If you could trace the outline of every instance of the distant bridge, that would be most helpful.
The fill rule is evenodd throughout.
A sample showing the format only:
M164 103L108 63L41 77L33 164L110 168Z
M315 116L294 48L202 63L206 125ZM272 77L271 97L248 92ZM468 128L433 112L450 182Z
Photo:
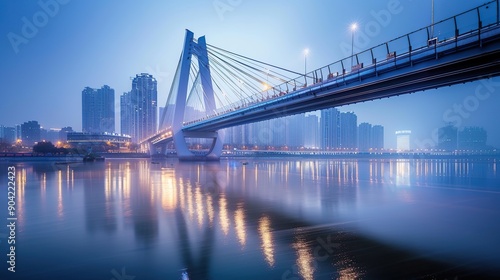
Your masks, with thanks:
M160 124L160 131L140 142L142 149L152 151L173 140L179 159L218 159L222 151L222 143L217 131L224 128L301 113L447 86L498 76L500 72L500 32L498 0L496 0L415 31L305 74L298 73L205 44L205 36L195 40L192 32L187 29L183 50ZM201 155L190 149L185 138L204 138L213 139L207 152ZM291 80L286 77L291 74L299 76Z

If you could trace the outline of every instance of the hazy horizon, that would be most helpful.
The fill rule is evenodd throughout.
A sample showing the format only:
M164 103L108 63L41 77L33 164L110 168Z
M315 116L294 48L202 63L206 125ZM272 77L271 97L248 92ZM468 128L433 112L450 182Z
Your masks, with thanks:
M116 127L119 127L119 96L131 88L131 78L140 73L151 73L158 81L158 107L164 106L182 47L185 29L191 29L197 37L205 35L209 44L302 73L304 66L304 49L308 47L307 68L312 70L349 56L351 49L350 23L357 22L360 30L355 37L354 51L361 51L427 25L431 22L431 1L371 1L367 3L360 0L337 3L290 1L187 1L179 3L152 1L140 4L134 1L94 1L42 0L38 1L6 1L0 13L2 20L0 31L4 36L0 44L4 87L0 107L0 125L12 126L36 119L44 128L59 128L69 126L81 132L81 92L86 87L99 88L106 84L115 90ZM497 106L500 102L497 92L500 86L500 77L491 79L340 107L339 111L354 111L358 117L358 124L364 122L383 125L385 129L385 148L395 147L395 130L412 130L412 146L435 140L435 130L449 122L455 123L460 128L466 126L481 126L488 131L488 145L500 147L500 132L493 120L500 116ZM436 21L485 3L477 0L457 3L450 0L436 1L435 12Z

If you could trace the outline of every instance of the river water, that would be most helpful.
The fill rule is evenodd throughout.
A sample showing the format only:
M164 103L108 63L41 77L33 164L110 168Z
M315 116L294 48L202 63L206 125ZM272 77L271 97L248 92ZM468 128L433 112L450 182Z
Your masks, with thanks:
M222 159L216 163L184 163L172 159L156 162L144 159L112 159L99 163L56 164L52 162L38 163L0 163L0 183L7 186L9 165L16 168L16 188L15 273L8 271L8 227L2 226L0 230L0 247L2 264L1 279L136 279L345 279L432 278L436 279L491 278L500 277L500 173L498 160L448 159L416 159L410 160L277 158L259 159ZM1 221L7 225L7 191L3 186L0 201Z

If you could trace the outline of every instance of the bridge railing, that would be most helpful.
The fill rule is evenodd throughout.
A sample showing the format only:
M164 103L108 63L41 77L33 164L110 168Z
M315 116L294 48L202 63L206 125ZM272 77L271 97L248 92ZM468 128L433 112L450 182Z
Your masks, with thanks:
M369 72L374 75L388 71L394 67L406 64L414 64L433 56L429 56L430 51L438 59L438 52L457 49L469 43L475 43L482 44L483 32L491 27L499 25L499 0L494 0L433 24L414 31L327 65L264 91L258 95L249 97L217 109L213 114L200 119L184 123L187 125L212 118L216 116L272 100L296 91L333 80L345 84L362 78L364 73Z
M367 68L374 68L379 64L389 61L395 61L404 56L412 64L414 57L410 56L424 50L434 49L441 43L451 41L458 42L458 38L473 34L477 35L477 42L481 43L481 30L486 29L491 26L499 24L499 17L498 0L494 0L446 19L401 36L330 64L307 73L304 77L295 79L296 80L302 79L309 86L329 79L345 78L350 75L358 73Z

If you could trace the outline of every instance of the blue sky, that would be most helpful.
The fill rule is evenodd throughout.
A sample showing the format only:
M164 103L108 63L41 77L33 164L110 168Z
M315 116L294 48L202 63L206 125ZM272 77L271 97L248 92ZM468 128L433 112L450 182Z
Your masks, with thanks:
M118 123L119 95L131 88L131 77L143 72L153 74L158 80L158 95L160 107L165 101L182 47L185 29L193 30L196 37L206 35L207 43L299 72L304 68L303 49L309 48L308 69L318 68L348 56L351 42L350 23L358 22L360 33L367 33L367 26L379 25L366 38L356 37L355 50L368 48L431 23L431 0L316 1L282 0L277 1L219 0L168 1L94 0L51 0L29 1L3 0L0 11L0 53L2 76L2 88L0 108L0 125L12 126L30 120L38 120L44 128L72 127L81 130L81 91L87 86L96 88L106 84L114 88ZM341 107L340 111L354 111L358 116L358 121L385 125L387 147L395 147L394 130L411 129L415 141L425 142L432 138L432 131L443 124L445 120L459 115L453 112L454 106L466 103L482 83L476 82L467 84ZM500 146L500 132L492 120L499 118L497 107L500 102L500 78L495 78L489 84L494 92L485 100L480 100L477 110L469 111L467 116L459 116L462 125L479 125L488 129L490 145ZM440 20L486 2L471 0L467 1L435 0L435 19ZM13 36L23 40L12 41ZM26 22L36 28L29 29ZM388 13L389 17L379 18Z

